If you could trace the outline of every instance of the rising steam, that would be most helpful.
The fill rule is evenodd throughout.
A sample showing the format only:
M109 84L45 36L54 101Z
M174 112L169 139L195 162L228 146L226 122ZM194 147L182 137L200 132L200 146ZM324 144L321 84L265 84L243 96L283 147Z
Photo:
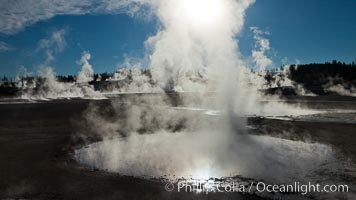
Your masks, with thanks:
M264 83L261 77L250 72L246 63L240 58L239 49L235 38L240 32L243 26L246 9L253 4L255 0L180 0L152 0L143 2L159 20L161 27L156 34L146 40L148 64L151 74L151 79L139 78L143 75L134 71L134 80L127 84L128 91L144 87L149 91L153 88L161 88L161 91L194 92L196 98L181 97L185 106L196 106L186 112L178 111L164 94L154 98L150 97L132 98L124 107L120 102L112 101L114 116L112 120L102 116L99 107L90 107L85 116L89 126L80 133L85 134L87 129L102 137L103 141L76 151L75 156L81 163L126 175L145 176L189 176L197 178L219 177L242 174L256 178L274 178L280 181L284 177L310 174L321 164L327 160L332 160L333 156L328 146L315 144L307 144L262 136L251 136L246 134L245 115L285 115L306 113L302 110L275 102L261 104L262 97L258 90ZM269 60L263 55L269 46L265 38L259 38L258 49L254 55L254 61L261 70L269 65ZM115 80L125 80L129 73L123 70L115 74ZM270 170L272 165L280 172L278 176ZM299 163L291 162L292 158L301 162ZM143 65L135 63L136 67Z
M21 73L17 76L17 80L18 86L22 89L21 98L28 99L47 99L70 98L104 98L101 94L95 91L93 87L88 84L89 81L93 80L94 73L92 67L89 62L91 55L84 51L82 57L79 63L82 64L82 68L78 75L77 79L75 83L67 83L58 81L55 75L53 68L46 66L53 59L53 55L51 50L46 50L47 58L45 62L39 67L38 73L38 78L29 81L23 78L32 73L27 72L26 68L21 68ZM46 44L49 43L53 43L46 40Z
M89 61L91 57L91 54L87 52L83 52L82 59L81 57L80 64L82 64L82 68L78 75L77 80L78 83L85 83L89 82L93 80L94 72L91 65L90 65Z

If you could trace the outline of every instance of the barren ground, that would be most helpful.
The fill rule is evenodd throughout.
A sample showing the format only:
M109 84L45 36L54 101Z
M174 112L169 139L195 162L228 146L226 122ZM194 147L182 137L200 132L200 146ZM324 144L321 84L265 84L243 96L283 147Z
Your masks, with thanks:
M138 178L121 176L98 171L91 171L82 167L71 158L70 154L76 145L77 122L81 120L81 114L89 104L90 100L59 100L50 102L31 104L0 104L0 199L133 199L260 199L253 195L244 195L235 193L223 194L202 194L166 192L164 188L164 184L157 180L146 180ZM277 135L283 137L280 133L284 130L293 130L294 135L287 139L296 139L307 137L314 141L331 145L355 161L356 157L356 123L336 123L289 121L253 118L248 122L259 127L259 134ZM339 105L343 107L356 108L356 102L354 98L336 99L308 99L305 103L312 107L335 107ZM107 100L95 101L105 106ZM292 103L301 99L289 99ZM355 183L354 179L350 181Z

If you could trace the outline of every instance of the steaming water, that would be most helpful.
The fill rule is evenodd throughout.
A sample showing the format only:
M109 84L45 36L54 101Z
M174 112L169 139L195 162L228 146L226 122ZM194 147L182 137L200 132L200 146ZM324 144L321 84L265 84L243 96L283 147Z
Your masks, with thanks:
M256 111L258 112L251 112L246 114L245 116L250 117L256 117L254 116L273 118L278 118L286 120L290 119L293 117L313 115L324 113L326 112L322 110L305 109L289 106L291 108L284 110L279 110L277 109L272 111L272 112L268 111L262 112ZM178 110L189 111L190 111L203 113L209 115L222 115L225 113L221 110L217 110L201 108L191 107L173 107Z
M219 137L218 132L203 131L187 133L188 132L173 133L162 131L152 134L143 134L145 135L134 134L125 138L117 138L92 144L80 149L76 150L75 157L78 161L86 166L117 173L124 175L128 175L148 177L166 177L171 178L180 177L201 179L227 177L238 175L256 179L263 179L271 181L284 182L299 180L300 181L307 177L311 178L316 176L319 171L338 170L335 154L330 146L316 143L311 144L298 141L294 141L266 136L244 135L238 135L231 138L236 141L225 144L233 144L230 146L224 146L226 138Z

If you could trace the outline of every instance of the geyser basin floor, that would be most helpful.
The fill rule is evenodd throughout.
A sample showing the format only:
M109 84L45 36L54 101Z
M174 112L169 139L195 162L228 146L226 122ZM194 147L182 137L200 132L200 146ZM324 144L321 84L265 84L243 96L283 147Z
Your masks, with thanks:
M59 101L44 102L40 104L34 104L0 105L0 113L6 113L0 116L0 199L76 199L80 200L101 199L138 199L142 198L155 199L262 199L257 197L248 195L241 195L237 193L215 194L170 193L165 191L164 184L156 181L116 175L99 171L92 171L84 168L70 158L73 148L77 148L80 143L75 140L77 131L77 124L81 119L81 113L86 110L90 100L64 100ZM285 121L269 119L252 119L253 125L262 129L266 126L266 131L262 133L290 139L307 139L312 143L321 143L331 147L334 153L340 151L353 162L356 160L356 128L355 124L290 121ZM350 182L351 188L355 188L356 179L347 173L355 173L355 167L346 167L340 172L348 172L343 176L334 176L335 180L346 180ZM325 106L331 109L341 105L345 108L354 109L350 102L346 103L320 104L317 100L313 103L310 99L309 104ZM101 104L104 109L108 104L108 100L90 102L96 104ZM354 199L351 197L347 196L343 199ZM327 198L330 194L324 194ZM288 131L289 135L283 133ZM325 176L321 174L322 179Z

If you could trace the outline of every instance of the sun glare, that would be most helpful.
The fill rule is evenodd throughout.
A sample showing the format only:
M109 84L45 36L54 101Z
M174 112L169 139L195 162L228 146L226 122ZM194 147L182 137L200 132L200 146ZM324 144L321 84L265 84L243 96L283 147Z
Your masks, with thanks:
M222 18L224 7L223 0L181 0L182 11L183 17L194 25L204 26L208 26L216 24Z
M206 180L213 177L212 171L208 168L202 168L204 169L199 169L193 172L193 174L191 174L192 178L197 179Z

